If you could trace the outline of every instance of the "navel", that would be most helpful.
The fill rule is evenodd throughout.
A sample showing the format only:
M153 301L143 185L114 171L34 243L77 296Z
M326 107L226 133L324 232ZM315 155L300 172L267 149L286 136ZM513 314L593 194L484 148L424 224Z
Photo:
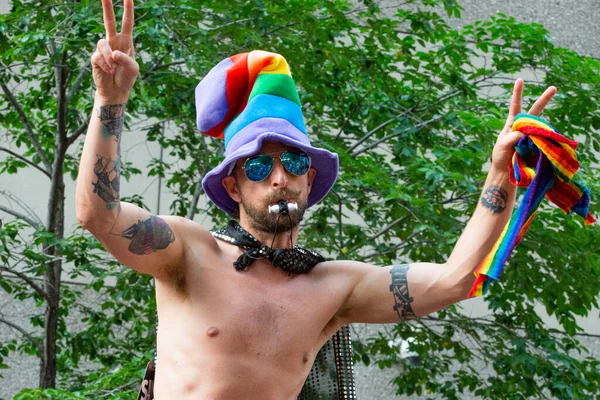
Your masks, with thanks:
M220 332L218 328L214 327L210 327L206 332L207 336L212 337L216 337L219 333Z

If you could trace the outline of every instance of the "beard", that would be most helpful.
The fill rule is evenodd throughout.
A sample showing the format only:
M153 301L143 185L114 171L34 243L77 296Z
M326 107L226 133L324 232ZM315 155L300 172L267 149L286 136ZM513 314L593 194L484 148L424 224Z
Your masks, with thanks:
M302 220L307 207L307 195L300 199L300 193L296 193L286 189L284 189L268 197L262 202L256 202L253 204L249 201L240 192L241 204L249 218L252 228L258 231L271 234L286 232L290 231L298 226ZM268 210L268 205L281 199L292 199L296 200L298 206L298 210L289 211L288 215L281 215L278 213L270 213Z

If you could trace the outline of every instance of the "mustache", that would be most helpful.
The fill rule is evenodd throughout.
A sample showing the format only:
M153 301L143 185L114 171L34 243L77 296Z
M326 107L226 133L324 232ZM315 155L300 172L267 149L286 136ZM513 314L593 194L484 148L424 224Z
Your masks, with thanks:
M287 200L288 199L296 199L299 197L299 193L288 189L281 189L281 190L265 198L265 201L268 203L276 202L281 199Z

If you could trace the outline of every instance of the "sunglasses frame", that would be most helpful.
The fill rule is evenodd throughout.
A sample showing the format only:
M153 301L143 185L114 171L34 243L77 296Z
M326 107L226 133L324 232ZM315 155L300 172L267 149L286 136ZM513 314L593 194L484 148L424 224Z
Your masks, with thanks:
M312 164L312 160L309 154L301 150L286 150L286 151L275 153L262 153L256 154L246 159L242 167L247 179L253 182L261 182L268 178L270 175L272 173L276 157L278 158L285 171L295 176L302 176L306 174L310 169ZM262 179L258 181L255 181L249 178L246 169L246 164L251 160L257 157L264 155L269 156L273 162L270 170L268 174ZM300 175L298 175L288 169L283 162L282 156L287 153L301 153L305 154L308 158L309 162L308 167L306 172Z

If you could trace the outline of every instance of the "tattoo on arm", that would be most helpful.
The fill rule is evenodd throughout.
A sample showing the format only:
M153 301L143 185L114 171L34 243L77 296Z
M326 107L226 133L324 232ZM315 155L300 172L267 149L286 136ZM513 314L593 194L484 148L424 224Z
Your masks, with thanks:
M125 104L111 105L101 106L98 111L98 115L102 125L102 135L106 138L110 138L114 137L117 143L116 153L117 154L115 159L104 157L98 154L96 163L94 165L94 173L98 179L93 184L93 193L97 194L101 199L105 201L106 205L109 210L114 210L120 199L120 176L121 162L120 139L123 127L124 119Z
M175 239L175 235L167 223L161 217L151 216L144 221L139 220L134 224L121 233L121 237L131 240L128 250L133 253L139 255L144 255L152 253L158 250L167 248Z
M96 193L106 204L108 209L113 210L120 199L120 156L115 160L97 155L97 160L94 166L94 172L98 180L93 185L93 193Z
M390 286L390 290L393 294L395 303L393 307L402 321L416 318L411 305L413 298L409 295L407 279L407 272L411 267L407 264L403 264L401 265L394 265L390 272L392 278L392 282Z
M99 109L99 117L102 124L102 135L106 138L110 138L114 136L117 142L119 141L123 129L125 106L125 104L118 104L116 105L111 105L101 106Z
M118 204L118 214L115 220L115 225L119 217L121 209L119 204L120 196L120 175L121 161L120 140L123 128L125 104L103 106L99 107L99 118L102 124L102 135L109 139L114 137L117 143L117 156L115 160L97 154L97 160L94 166L94 172L98 179L93 185L95 193L99 195L106 203L108 209L113 210ZM118 235L131 241L128 247L129 252L139 255L145 255L168 247L175 239L175 235L167 223L162 218L151 216L144 221L140 220ZM112 233L114 224L110 231Z
M508 195L506 190L498 186L491 186L486 189L481 198L481 204L485 207L490 210L492 214L499 214L503 212L506 206Z

